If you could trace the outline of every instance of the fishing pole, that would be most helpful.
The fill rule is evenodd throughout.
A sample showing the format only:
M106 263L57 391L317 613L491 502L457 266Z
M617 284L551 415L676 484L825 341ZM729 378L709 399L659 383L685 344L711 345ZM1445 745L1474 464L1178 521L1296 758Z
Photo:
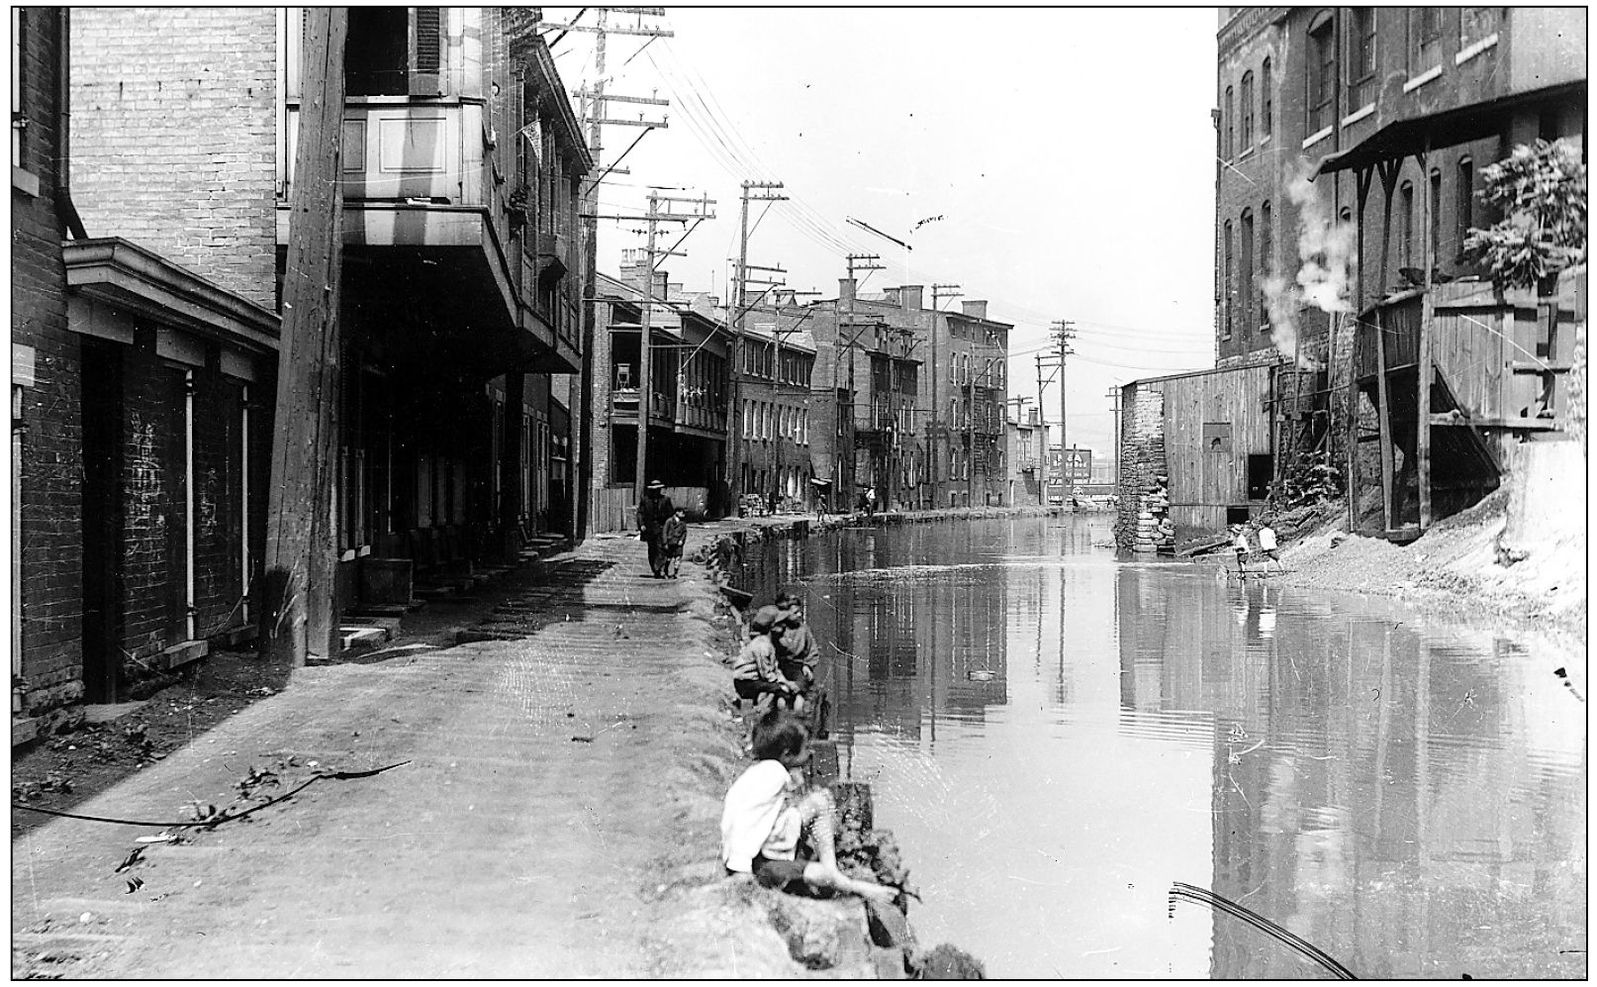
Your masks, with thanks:
M1169 894L1172 911L1176 900L1185 900L1210 907L1234 916L1320 964L1341 979L1348 980L1358 979L1352 972L1322 950L1274 922L1212 891L1181 882L1175 882Z

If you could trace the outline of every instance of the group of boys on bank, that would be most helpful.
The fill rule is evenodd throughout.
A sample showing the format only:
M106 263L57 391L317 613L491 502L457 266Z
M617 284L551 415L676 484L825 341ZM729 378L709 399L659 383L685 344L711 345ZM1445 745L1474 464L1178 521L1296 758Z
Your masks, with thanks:
M755 761L727 791L721 824L723 865L729 875L748 874L764 886L805 894L850 893L884 905L894 900L902 890L842 874L836 859L836 808L828 789L806 785L803 771L810 758L810 728L799 715L819 700L814 668L819 653L816 641L804 618L800 596L791 589L780 592L773 606L760 607L749 620L750 637L733 662L734 687L739 698L754 703L755 718L750 740ZM647 543L652 577L676 578L686 536L685 513L673 504L658 480L649 483L636 512L641 539Z

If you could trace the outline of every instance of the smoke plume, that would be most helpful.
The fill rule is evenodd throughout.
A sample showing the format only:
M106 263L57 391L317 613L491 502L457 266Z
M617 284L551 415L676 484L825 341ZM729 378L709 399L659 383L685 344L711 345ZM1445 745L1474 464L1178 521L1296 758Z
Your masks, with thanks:
M1318 189L1310 179L1308 162L1300 162L1298 172L1287 188L1288 198L1297 207L1299 218L1298 244L1299 266L1294 285L1279 276L1268 277L1263 286L1272 328L1272 339L1279 353L1302 369L1320 368L1300 347L1296 314L1305 302L1328 314L1351 311L1348 295L1351 266L1355 259L1356 227L1335 220L1320 200Z

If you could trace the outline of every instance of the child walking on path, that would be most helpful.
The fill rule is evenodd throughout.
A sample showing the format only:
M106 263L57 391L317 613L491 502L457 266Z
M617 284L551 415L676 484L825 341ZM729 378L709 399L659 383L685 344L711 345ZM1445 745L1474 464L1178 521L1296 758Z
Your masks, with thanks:
M1257 534L1260 550L1266 560L1264 564L1267 571L1269 562L1273 560L1280 571L1284 572L1284 567L1281 562L1279 556L1276 534L1273 528L1269 524L1264 524L1258 529Z
M668 577L675 579L678 575L688 529L684 511L679 508L665 521L662 531L663 550L665 557L665 570Z
M727 791L721 823L723 864L730 874L750 874L763 886L799 893L826 890L843 891L885 904L897 897L898 889L848 877L839 870L836 864L834 806L830 793L820 788L800 797L802 766L809 760L808 733L803 724L785 711L771 710L756 723L753 734L756 763L747 769ZM799 854L799 842L803 835L819 859Z

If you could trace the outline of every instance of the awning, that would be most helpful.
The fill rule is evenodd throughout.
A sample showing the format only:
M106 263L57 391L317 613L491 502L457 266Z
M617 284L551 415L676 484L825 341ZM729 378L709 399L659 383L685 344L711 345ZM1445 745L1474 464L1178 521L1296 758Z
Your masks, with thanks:
M1323 174L1355 168L1370 167L1382 161L1402 158L1425 151L1428 137L1432 149L1456 145L1504 133L1512 111L1527 105L1565 100L1578 94L1583 102L1587 83L1583 80L1449 109L1426 115L1399 119L1386 124L1355 146L1320 158L1310 175L1311 180Z
M828 484L832 482L833 470L833 459L829 452L812 451L810 455L813 475L812 482Z

